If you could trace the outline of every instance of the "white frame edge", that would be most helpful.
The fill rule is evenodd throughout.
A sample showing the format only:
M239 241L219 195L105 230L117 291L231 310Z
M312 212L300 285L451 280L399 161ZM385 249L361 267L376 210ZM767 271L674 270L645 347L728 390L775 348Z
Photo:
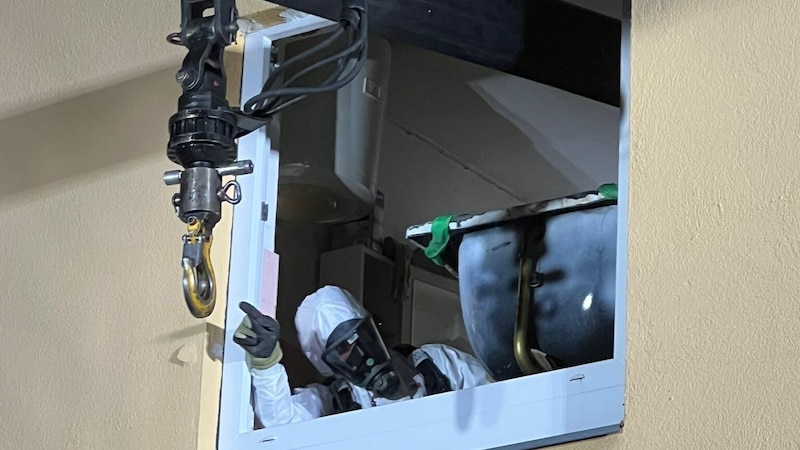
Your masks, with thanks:
M250 376L243 350L232 341L232 335L244 315L237 307L240 300L256 304L260 298L263 250L274 251L278 153L273 149L264 127L239 140L239 159L251 159L256 167L253 174L237 178L242 186L243 201L234 207L231 246L230 267L217 447L222 450L278 450L304 448L364 448L405 449L423 444L425 448L491 448L518 449L540 447L617 432L624 419L626 332L629 132L629 1L627 1L622 33L622 96L619 171L619 222L618 229L614 359L439 395L262 430L252 431L253 413L250 401ZM273 41L324 28L332 22L313 16L306 17L250 33L245 37L242 99L248 99L259 92L269 72L269 57ZM270 205L267 222L261 220L262 202Z
M242 301L257 304L261 296L261 282L264 250L274 251L279 156L267 134L267 126L238 139L238 159L251 160L254 165L254 173L236 178L241 185L242 201L233 210L228 290L226 309L225 332L217 441L217 448L222 450L237 449L238 436L251 431L254 416L251 405L251 378L243 350L231 340L243 316L237 305ZM252 32L245 35L241 97L241 104L259 93L270 72L270 58L273 41L301 34L330 26L333 22L314 16L305 17ZM267 220L262 222L262 205L267 205Z

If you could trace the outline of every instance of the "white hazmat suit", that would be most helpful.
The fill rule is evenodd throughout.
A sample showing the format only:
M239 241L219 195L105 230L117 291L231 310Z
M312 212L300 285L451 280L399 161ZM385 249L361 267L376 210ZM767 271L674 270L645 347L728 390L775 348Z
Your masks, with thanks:
M268 427L307 420L335 413L332 388L322 384L314 383L291 392L283 364L276 364L268 369L251 369L256 415L264 427ZM328 338L336 327L344 321L366 317L368 314L348 292L338 287L326 286L305 298L298 308L295 318L295 324L303 353L323 376L330 377L335 374L322 359ZM442 344L427 344L420 347L449 382L453 390L469 388L490 383L494 381L482 363L471 355ZM396 400L375 397L367 390L349 382L345 382L350 387L354 401L364 408L406 400L413 397L406 397ZM419 386L413 398L425 396L425 385L422 375L418 373L413 377Z

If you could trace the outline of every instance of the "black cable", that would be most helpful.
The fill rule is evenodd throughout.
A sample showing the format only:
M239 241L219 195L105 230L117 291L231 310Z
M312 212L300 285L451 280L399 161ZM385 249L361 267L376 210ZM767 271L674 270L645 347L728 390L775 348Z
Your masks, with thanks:
M319 84L322 86L326 85L340 77L343 69L343 60L338 54L333 57L322 60L302 70L285 82L282 88L301 78L309 73L330 63L337 62L337 68L327 79ZM281 100L284 96L275 96L274 90L261 93L251 99L245 106L247 108L249 103L255 101L263 104L258 109L264 109L269 110L274 107L277 102ZM267 115L263 112L258 115Z
M301 87L291 87L276 89L269 94L272 96L283 96L302 95L322 93L338 89L346 85L353 80L363 66L363 60L359 60L359 61L351 72L345 77L335 82L328 85Z
M289 80L284 83L286 85L290 85L294 82L311 72L328 65L333 62L341 61L346 56L355 51L356 50L352 45L338 53L325 58L314 63L301 70L292 76Z
M312 72L335 62L337 63L337 68L330 77L315 87L321 91L315 92L311 92L309 87L296 87L297 91L283 96L279 93L289 88L283 87L268 91L258 95L249 100L245 106L246 109L265 109L270 110L275 107L275 104L281 97L299 95L306 96L313 93L326 92L338 88L333 85L334 81L340 78L344 72L345 65L344 62L352 58L344 58L342 57L363 49L357 46L353 46L339 53L319 61L309 66L297 73L284 84L289 85L306 75ZM346 81L340 87L345 85L351 81L360 72L360 67L353 73L348 72L342 79ZM264 103L261 108L255 108L251 106L252 102L259 103ZM271 113L262 113L258 115L265 115ZM271 97L273 100L267 102Z
M289 60L280 65L277 69L272 72L265 83L262 89L262 92L270 88L272 85L287 68L306 58L311 56L331 45L335 40L339 38L344 31L344 27L339 27L327 38L321 42L293 57Z
M265 117L269 117L308 97L310 95L301 95L277 105L271 103L267 111L262 115ZM337 69L321 84L325 84L331 82L339 77L344 68L344 60L340 60L337 64ZM284 97L279 97L276 101L278 100Z
M284 96L283 92L288 88L287 86L306 75L314 71L334 62L341 62L343 58L357 51L362 50L361 40L358 40L343 51L319 61L307 67L296 74L285 83L283 87L272 89L257 95L246 102L245 107L245 111L249 113L258 113L258 110L268 108L272 102L268 99L275 99ZM325 92L335 89L342 86L333 85L327 80L316 87L316 91L311 87L295 87L293 91L284 95L302 95ZM345 80L352 80L355 74L351 77L349 73ZM339 70L334 79L339 77L341 74Z
M245 112L255 114L259 113L257 105L268 99L277 97L306 95L323 93L338 89L350 83L358 74L362 68L364 63L363 46L366 42L367 34L363 34L352 46L338 54L320 61L305 69L301 76L306 74L313 70L320 68L337 60L341 60L342 56L358 51L362 53L353 67L344 77L332 83L324 83L317 86L291 87L283 87L270 90L257 95L252 98L245 103L244 108ZM293 81L300 77L298 75L293 76Z
M324 40L287 61L272 73L262 88L262 92L245 102L242 109L244 114L259 118L266 119L313 94L318 94L340 89L351 82L363 68L366 55L366 46L368 35L365 7L355 5L352 0L345 0L339 28ZM288 68L330 46L340 37L345 30L350 30L354 36L347 40L351 41L345 49L312 64L296 73L278 87L272 87L283 73ZM338 63L336 69L321 83L316 86L290 86L295 82L305 76L334 62ZM356 63L347 68L355 57Z
M264 108L267 111L259 111L258 116L268 117L279 112L296 103L308 97L308 95L301 95L293 98L287 97L277 97L270 101ZM344 64L345 60L338 60L336 69L320 84L324 85L333 81L339 78L344 68Z

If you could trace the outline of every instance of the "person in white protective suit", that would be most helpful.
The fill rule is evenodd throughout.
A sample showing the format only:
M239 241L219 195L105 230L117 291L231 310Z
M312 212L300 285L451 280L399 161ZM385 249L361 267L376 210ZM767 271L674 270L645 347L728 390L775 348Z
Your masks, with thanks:
M234 340L247 351L251 369L255 414L264 427L302 421L336 413L386 404L443 392L480 386L494 381L482 363L471 355L442 344L426 344L417 349L409 346L405 355L393 349L386 348L370 315L345 289L327 285L305 298L297 310L295 324L303 353L323 376L334 378L330 384L314 383L291 392L286 371L280 361L282 354L279 343L279 325L273 318L263 315L250 304L241 303L240 308L247 314L234 335Z

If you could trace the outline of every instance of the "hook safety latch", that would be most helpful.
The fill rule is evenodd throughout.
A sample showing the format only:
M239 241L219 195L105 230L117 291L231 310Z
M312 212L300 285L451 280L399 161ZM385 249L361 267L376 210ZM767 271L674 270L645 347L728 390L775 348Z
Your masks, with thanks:
M187 225L187 234L183 237L184 243L182 259L183 275L183 290L186 303L192 315L197 318L206 318L213 312L216 298L216 292L215 277L210 258L210 252L212 240L212 236L205 236L203 223L198 219L192 216Z

